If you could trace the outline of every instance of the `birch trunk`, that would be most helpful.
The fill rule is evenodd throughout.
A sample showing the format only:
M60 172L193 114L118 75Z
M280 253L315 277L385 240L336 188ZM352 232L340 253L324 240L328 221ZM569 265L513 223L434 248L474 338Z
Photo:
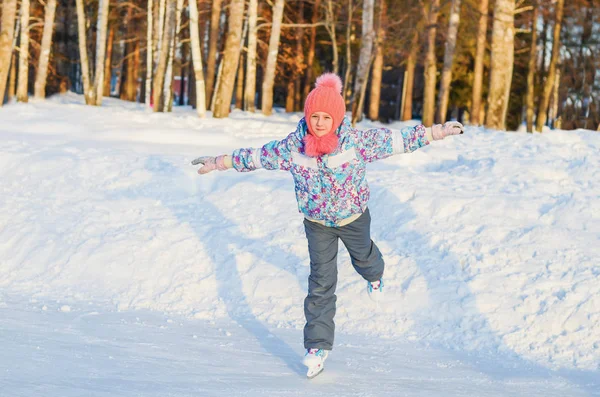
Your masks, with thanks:
M470 120L472 125L478 125L482 124L483 118L481 117L482 89L483 83L484 61L487 38L488 10L489 5L487 0L479 0L479 17L476 44L476 52L474 70L474 74Z
M299 111L302 104L302 94L303 72L303 65L305 65L303 40L304 38L304 29L301 27L296 27L296 61L294 73L294 79L295 83L294 92L294 110ZM304 24L304 2L299 3L299 17L297 23L300 24Z
M313 26L312 25L310 32L310 39L306 65L307 69L305 76L303 91L303 98L306 98L310 91L313 81L313 67L315 55L316 39L316 34L317 30L316 26ZM314 3L311 23L314 25L318 22L318 20L320 5L321 0L315 0L315 5Z
M351 96L351 90L348 89L351 81L352 59L352 29L353 7L353 0L348 0L348 15L346 31L346 59L344 83L343 87L343 91L342 95L345 101Z
M200 45L200 36L198 26L198 10L196 0L189 0L190 18L190 26L191 46L192 58L195 81L196 107L197 114L200 118L204 118L206 111L206 93L204 83L204 79L202 59L202 55Z
M20 18L21 24L20 39L19 62L19 69L17 95L17 101L22 102L28 102L28 81L29 59L29 27L30 5L30 0L22 0L21 7L21 14Z
M486 117L486 127L494 129L506 130L506 117L508 106L511 85L514 60L514 20L515 0L496 0L494 12L494 20L492 38L491 55L490 82L488 98L488 109Z
M181 14L183 6L183 0L176 0L175 32L170 43L169 52L169 56L167 66L167 70L163 89L165 98L163 111L168 112L172 111L173 96L174 62L176 54L176 48L178 45L178 38L181 27Z
M362 26L361 39L361 46L352 98L351 102L352 116L352 120L353 124L357 121L362 118L363 109L360 107L361 101L360 97L364 91L362 86L366 86L369 70L371 64L373 52L374 33L373 24L374 0L363 0Z
M413 33L411 48L407 62L404 84L404 93L402 103L402 112L401 121L412 120L412 103L415 71L419 49L419 32L418 30Z
M76 0L78 32L78 40L80 56L81 70L84 94L86 104L91 105L95 105L95 92L91 86L90 81L90 73L87 49L86 32L86 15L83 0Z
M147 11L147 32L146 43L146 67L145 90L145 106L150 107L151 99L151 89L153 69L153 40L152 36L153 30L153 7L154 5L153 0L148 0ZM189 0L192 2L193 0Z
M17 7L17 0L3 0L2 14L0 36L0 108L3 104L8 76L10 68L13 49L13 45L15 22Z
M438 96L438 102L437 123L444 123L446 120L449 98L450 86L452 79L452 70L455 50L460 19L461 0L452 0L451 9L449 19L449 26L447 35L443 69L440 84Z
M526 118L527 132L533 133L534 123L534 116L535 84L535 78L537 58L537 23L539 12L539 7L536 0L534 0L533 5L534 8L533 13L531 27L532 32L529 59L528 65L527 84L526 111Z
M281 26L283 15L285 0L276 0L273 9L273 19L267 59L263 81L262 88L262 113L268 116L272 114L273 100L273 91L279 43L280 43Z
M104 65L106 50L106 45L107 31L109 7L110 0L99 0L96 42L96 59L94 84L95 98L95 106L101 106L102 102L104 87Z
M170 46L174 36L176 11L176 0L167 0L165 22L161 40L161 47L158 52L159 56L153 87L153 108L154 112L162 112L164 108L164 104L165 100L163 92L164 85Z
M114 26L111 26L109 31L105 62L104 72L106 77L105 79L103 91L103 96L110 96L111 81L112 73L112 69L111 64L114 39L115 31ZM128 16L128 24L130 17L131 11L129 11Z
M209 107L213 105L210 102L212 102L213 91L214 91L217 54L217 48L219 40L220 20L222 4L222 0L212 0L211 19L210 25L209 44L207 60L206 83L206 97L209 101Z
M430 0L427 18L428 18L427 35L427 49L424 66L424 76L425 80L424 89L424 97L422 123L426 126L432 126L434 119L435 93L436 89L437 69L436 60L435 45L437 29L437 24L440 0Z
M256 30L258 10L258 0L249 0L248 19L248 46L246 64L246 75L244 101L244 108L246 111L255 112L256 80L256 68L257 46L257 34Z
M11 57L11 65L9 73L8 93L8 99L10 100L15 97L16 93L17 56L18 55L14 53L14 49L17 48L17 40L19 36L20 26L20 17L16 21L16 25L14 29L13 38Z
M327 0L326 26L327 30L332 42L332 58L333 56L332 65L332 72L339 75L339 59L337 43L336 34L336 16L334 12L332 0Z
M45 91L47 79L49 58L52 47L52 38L57 0L48 0L46 4L45 11L44 27L42 37L39 62L38 68L34 85L34 97L41 99L45 98Z
M553 41L551 58L542 96L540 103L536 122L537 130L541 132L543 127L546 123L550 96L552 93L555 80L556 70L556 66L558 61L561 44L560 41L560 34L562 23L564 4L564 0L557 0L555 7L555 20L553 34Z
M229 22L229 26L222 63L223 67L218 85L218 89L215 101L213 117L218 118L229 117L230 109L233 93L236 72L237 72L241 49L242 39L242 32L244 16L244 0L232 0L230 5Z
M28 80L29 58L29 27L30 5L29 0L22 0L20 14L20 31L18 79L17 86L17 100L20 102L28 102Z

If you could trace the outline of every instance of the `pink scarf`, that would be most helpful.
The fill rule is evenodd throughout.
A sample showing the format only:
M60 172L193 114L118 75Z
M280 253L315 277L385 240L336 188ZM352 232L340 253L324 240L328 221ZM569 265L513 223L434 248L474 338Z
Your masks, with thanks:
M318 137L309 132L303 139L305 152L306 156L316 157L331 153L337 148L338 144L338 137L336 134L335 130L321 137Z

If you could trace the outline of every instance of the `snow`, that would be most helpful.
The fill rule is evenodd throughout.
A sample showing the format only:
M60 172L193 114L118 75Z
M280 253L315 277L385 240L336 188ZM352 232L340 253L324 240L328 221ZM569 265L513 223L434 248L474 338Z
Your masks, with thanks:
M221 396L304 395L317 392L328 396L435 396L600 395L600 134L590 131L550 131L543 134L507 133L470 127L463 136L448 138L408 155L401 155L370 165L372 235L386 258L386 302L378 307L366 298L366 283L352 270L346 250L340 249L336 345L322 375L307 382L301 365L303 309L309 258L300 214L297 210L291 177L287 172L215 172L199 177L189 161L198 156L228 153L239 147L256 147L290 133L301 115L278 112L271 117L234 111L228 119L198 119L193 109L179 108L172 114L153 114L139 105L106 98L103 107L84 106L82 97L70 94L28 104L11 104L0 109L0 318L0 395L29 396L41 390L48 396L111 395L130 396ZM360 129L380 124L364 121ZM417 121L389 125L399 128Z

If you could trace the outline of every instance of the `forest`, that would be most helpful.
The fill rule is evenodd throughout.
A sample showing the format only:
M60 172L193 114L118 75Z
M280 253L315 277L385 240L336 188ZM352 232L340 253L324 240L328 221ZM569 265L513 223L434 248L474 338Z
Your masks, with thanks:
M469 125L512 131L522 128L530 132L541 132L548 128L600 130L600 0L196 0L0 0L0 106L10 101L24 102L70 91L84 95L87 105L100 106L104 96L143 103L156 112L170 112L174 106L192 105L199 117L227 117L233 108L270 115L277 106L288 112L299 112L317 76L326 71L338 73L344 82L343 94L354 123L364 118L385 122L420 119L425 126L454 119Z

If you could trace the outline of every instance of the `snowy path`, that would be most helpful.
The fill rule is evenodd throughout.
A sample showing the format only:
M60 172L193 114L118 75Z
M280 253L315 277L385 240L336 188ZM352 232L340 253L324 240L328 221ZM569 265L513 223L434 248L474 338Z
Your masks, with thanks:
M312 381L304 379L305 370L301 363L301 331L269 328L255 320L207 322L142 311L113 312L91 304L68 306L55 302L25 302L12 299L0 303L0 345L2 349L0 365L0 395L15 397L28 397L42 393L47 397L105 396L224 397L305 396L309 395L354 397L409 396L431 397L444 396L486 397L533 396L600 396L600 381L595 373L555 371L539 368L518 359L499 356L480 356L425 347L392 339L362 338L338 334L338 345L328 361L325 372Z

